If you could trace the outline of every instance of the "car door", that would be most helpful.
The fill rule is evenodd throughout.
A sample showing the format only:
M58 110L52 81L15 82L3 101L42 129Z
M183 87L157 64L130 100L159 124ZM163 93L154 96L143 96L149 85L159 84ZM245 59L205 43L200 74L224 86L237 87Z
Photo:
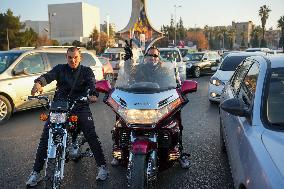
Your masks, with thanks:
M25 56L20 60L19 61L13 69L13 79L14 81L12 83L16 96L14 103L16 108L19 109L24 109L39 105L38 101L36 100L28 100L28 96L31 94L31 90L34 84L34 80L37 78L46 71L46 67L41 54L39 53L32 53Z
M103 68L101 62L97 59L99 58L95 57L88 53L82 53L82 59L81 64L83 65L91 68L94 74L97 81L103 79Z
M223 126L224 135L226 143L227 149L228 157L231 163L231 168L233 176L236 172L237 172L235 163L238 156L238 152L237 135L239 134L239 130L240 124L237 117L234 116L222 110L220 111L221 117L221 122ZM226 87L222 96L221 102L227 99L234 98L238 98L241 87L242 82L248 70L251 65L251 61L245 61L238 67L232 78L230 82Z

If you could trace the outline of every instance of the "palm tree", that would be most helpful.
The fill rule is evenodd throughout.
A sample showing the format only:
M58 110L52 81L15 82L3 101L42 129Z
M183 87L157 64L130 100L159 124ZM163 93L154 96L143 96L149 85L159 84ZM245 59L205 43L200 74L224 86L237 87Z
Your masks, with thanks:
M280 42L282 46L283 51L284 53L284 16L281 16L279 20L278 21L278 27L281 28L281 35Z
M264 38L265 32L265 28L266 22L269 16L269 11L270 13L271 9L269 9L269 7L265 5L264 4L261 8L260 6L259 15L261 17L262 31L262 36L261 45L266 46Z
M260 26L256 26L252 31L251 36L251 40L250 42L252 47L260 47L260 41L262 33L262 28Z
M236 30L234 28L230 28L227 33L228 34L229 46L230 49L233 49L235 41Z

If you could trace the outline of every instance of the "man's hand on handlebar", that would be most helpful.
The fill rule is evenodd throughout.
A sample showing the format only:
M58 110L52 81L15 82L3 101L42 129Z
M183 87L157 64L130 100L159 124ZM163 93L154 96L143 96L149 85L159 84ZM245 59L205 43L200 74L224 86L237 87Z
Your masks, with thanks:
M33 96L37 93L38 93L42 94L43 90L43 89L40 83L36 82L33 87L31 91L31 95Z

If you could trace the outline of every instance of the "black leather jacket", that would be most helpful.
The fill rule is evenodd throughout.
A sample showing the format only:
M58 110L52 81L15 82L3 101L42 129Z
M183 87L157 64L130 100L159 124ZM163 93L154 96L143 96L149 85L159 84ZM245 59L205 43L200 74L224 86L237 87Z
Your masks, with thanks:
M79 65L81 68L74 69L70 68L68 64L60 64L56 66L53 69L37 78L34 82L40 82L42 86L44 86L50 83L55 80L57 81L57 86L56 91L54 97L54 99L67 99L68 95L70 99L75 99L81 96L86 96L88 88L89 90L90 88L90 95L98 96L98 94L95 89L95 82L96 84L95 76L91 68L81 65ZM80 71L76 84L71 95L70 96L69 95L75 79L75 74L79 71Z

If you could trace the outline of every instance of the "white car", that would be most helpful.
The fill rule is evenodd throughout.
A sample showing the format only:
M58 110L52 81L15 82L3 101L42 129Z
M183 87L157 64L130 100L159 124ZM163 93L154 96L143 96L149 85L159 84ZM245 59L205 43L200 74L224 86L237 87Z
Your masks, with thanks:
M182 56L179 49L177 48L159 48L160 54L160 56L165 60L163 61L176 62L177 64L179 75L182 81L184 81L186 78L186 63L182 57ZM187 59L186 57L185 59Z
M55 66L59 64L67 64L66 53L67 48L58 46L55 47L42 47L31 49L21 50L1 51L0 54L0 125L8 121L12 114L15 112L40 106L42 105L36 100L28 100L28 97L32 88L36 78L50 70ZM81 48L82 60L81 64L85 66L89 66L92 70L97 80L103 80L103 68L101 63L95 55L89 51L82 49ZM52 97L56 88L56 80L44 87L44 95Z
M208 95L210 103L219 102L220 102L220 97L225 84L229 81L238 65L246 58L250 56L259 55L265 55L265 53L257 52L240 52L238 53L231 53L227 55L218 68L215 67L217 70L213 76L211 77L208 89Z

